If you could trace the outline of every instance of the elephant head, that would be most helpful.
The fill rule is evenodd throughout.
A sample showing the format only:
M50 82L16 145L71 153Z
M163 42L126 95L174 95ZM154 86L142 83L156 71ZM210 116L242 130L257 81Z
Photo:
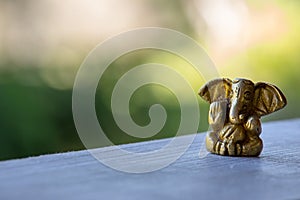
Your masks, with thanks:
M262 83L260 82L255 84L251 81L246 79L236 79L232 81L229 79L216 79L211 81L206 84L200 89L199 94L203 99L210 103L227 100L228 102L228 108L229 110L227 120L233 124L241 124L245 122L249 116L257 115L255 116L259 117L266 115L276 111L282 108L287 104L286 99L283 94L276 86L266 83Z

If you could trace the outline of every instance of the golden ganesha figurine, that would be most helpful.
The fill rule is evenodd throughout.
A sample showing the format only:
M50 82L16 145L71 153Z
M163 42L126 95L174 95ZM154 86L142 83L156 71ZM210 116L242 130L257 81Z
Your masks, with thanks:
M255 84L251 81L246 79L238 79L232 80L225 78L220 78L208 82L200 89L199 94L204 100L210 103L208 118L211 129L206 136L206 147L209 152L220 155L239 156L259 156L263 148L263 143L259 136L262 131L260 117L274 112L284 107L287 103L286 99L282 92L275 86L271 84L260 82Z

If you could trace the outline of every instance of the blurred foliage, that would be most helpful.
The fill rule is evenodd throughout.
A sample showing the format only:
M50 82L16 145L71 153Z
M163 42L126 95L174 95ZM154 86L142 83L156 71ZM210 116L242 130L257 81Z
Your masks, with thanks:
M77 41L77 45L66 48L62 44L53 50L53 54L46 54L41 58L28 62L23 62L20 58L12 56L5 51L6 46L1 49L0 76L0 123L1 129L0 152L0 160L24 157L43 154L83 149L84 148L77 134L72 117L72 86L78 67L88 52L95 44L90 41ZM246 1L248 6L253 10L262 10L267 4L283 13L286 24L281 28L286 30L282 33L273 32L275 39L271 40L267 38L247 46L245 50L237 51L223 62L216 60L216 64L221 75L232 79L236 77L246 77L255 81L266 81L279 86L286 95L288 100L288 107L263 119L265 121L300 117L300 108L298 104L300 97L297 87L300 83L300 59L299 55L300 49L300 10L299 1L281 1ZM152 50L143 50L124 55L111 64L99 83L96 95L96 109L99 121L107 135L115 144L121 144L146 140L128 136L115 124L110 107L111 94L115 84L124 73L135 66L147 63L158 63L171 66L178 71L189 81L196 93L198 88L205 82L188 63L170 53ZM154 104L162 104L166 109L168 116L165 126L157 135L147 139L155 139L175 136L180 122L180 108L177 99L169 90L158 85L145 85L137 90L133 95L130 102L130 113L134 121L141 126L146 125L150 122L148 114L149 107ZM213 51L204 37L208 27L200 26L203 32L199 32L199 23L196 27L190 12L196 12L195 6L185 1L156 1L142 1L150 12L156 14L157 26L172 28L187 34L195 38L208 49L208 54ZM199 98L199 102L201 119L199 123L199 132L207 131L207 117L208 105ZM19 6L17 10L21 12L25 3L13 2ZM31 51L26 49L28 55L38 53L38 51ZM229 47L223 52L230 51ZM154 25L150 23L142 26ZM201 24L204 20L199 19ZM18 14L23 17L22 13Z
M52 152L59 152L80 149L84 148L76 134L76 131L72 121L71 98L72 92L71 90L61 91L50 88L44 85L36 86L27 86L19 83L11 77L10 80L0 85L0 96L1 102L0 107L1 111L0 120L1 131L0 150L0 159L5 159L28 156L44 154ZM30 75L23 73L23 76L38 76L38 74L30 72Z
M180 105L175 95L169 90L160 85L150 84L141 87L136 90L131 98L129 108L131 116L136 123L141 126L145 126L150 123L150 119L148 113L151 106L155 104L161 104L166 109L168 117L164 127L159 133L152 137L144 139L131 137L125 133L115 124L112 113L110 108L111 104L111 95L116 83L124 74L126 72L135 67L148 63L157 63L172 67L173 69L178 71L191 84L196 94L199 88L199 85L204 84L204 81L192 66L181 58L170 53L158 50L141 50L132 52L122 56L113 62L105 72L102 77L99 83L96 95L96 109L100 123L105 133L111 133L108 136L114 144L118 144L150 140L175 136L177 132L180 122ZM202 131L207 130L208 126L206 120L207 116L208 106L199 102L201 119L199 123L199 127L198 131ZM150 76L147 74L140 74L139 79L143 79L143 76ZM172 77L165 77L165 79L172 79ZM191 134L191 132L185 134Z

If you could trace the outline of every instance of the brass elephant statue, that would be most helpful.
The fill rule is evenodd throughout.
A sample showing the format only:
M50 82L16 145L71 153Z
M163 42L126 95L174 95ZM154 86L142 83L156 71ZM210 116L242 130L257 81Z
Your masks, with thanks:
M275 86L267 83L260 82L255 84L251 81L246 79L238 79L232 80L225 78L220 78L208 82L200 89L199 94L204 100L210 103L209 116L208 118L211 129L206 136L206 147L208 151L215 154L233 156L259 156L263 148L263 143L259 136L262 131L260 119L263 116L274 112L284 107L287 103L286 99L282 92Z

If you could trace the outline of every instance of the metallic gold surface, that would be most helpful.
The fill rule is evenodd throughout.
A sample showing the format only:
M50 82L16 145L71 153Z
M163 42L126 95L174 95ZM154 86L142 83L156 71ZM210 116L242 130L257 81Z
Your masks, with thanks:
M260 82L255 84L251 81L246 79L238 79L232 80L224 78L222 79L216 79L208 82L200 89L199 94L204 100L210 103L210 107L208 117L208 121L212 130L206 135L206 146L207 150L214 154L234 156L259 156L263 148L263 143L259 136L262 131L260 119L263 116L271 113L283 108L287 103L286 99L282 92L275 86L267 83Z

